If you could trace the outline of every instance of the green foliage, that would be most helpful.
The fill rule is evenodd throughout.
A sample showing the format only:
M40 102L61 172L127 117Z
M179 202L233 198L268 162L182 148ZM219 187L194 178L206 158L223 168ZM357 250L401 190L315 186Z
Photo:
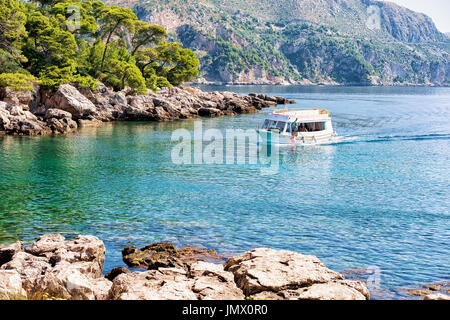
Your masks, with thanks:
M20 57L20 47L23 38L27 36L27 33L25 29L25 16L24 12L25 10L24 5L16 0L0 0L0 49L10 52L15 57Z
M66 30L73 29L72 33L88 35L95 33L98 29L95 17L98 15L98 10L104 6L103 3L97 3L90 1L72 0L65 2L65 1L57 3L52 7L51 6L50 12L53 16L57 17L60 22L61 29ZM68 20L75 12L75 8L78 8L80 15L80 23L79 28L76 28L76 22L72 19Z
M123 29L128 32L134 32L135 28L135 24L137 20L136 16L131 9L127 9L116 6L105 6L101 11L99 17L100 29L103 37L106 37L106 42L103 53L100 69L100 71L103 71L106 54L109 44L113 35L120 35L117 33Z
M7 51L0 49L0 63L1 71L7 73L25 72L24 71L22 67L22 65L18 59L11 53Z
M199 61L195 55L191 50L182 48L181 43L169 43L165 42L153 48L147 48L137 51L135 56L137 61L138 66L146 79L147 83L153 84L158 87L166 87L179 85L185 81L189 81L193 79L198 75ZM152 84L148 87L152 89Z
M41 85L48 88L57 89L61 84L70 83L72 79L74 71L73 66L67 66L61 68L57 66L49 66L42 69L39 74L39 78L41 81Z
M4 73L0 74L0 87L8 87L16 91L23 91L32 90L33 88L33 83L38 83L37 79L33 76L28 74L18 73Z
M198 74L198 61L193 52L188 49L183 49L179 43L165 43L166 31L162 27L137 20L136 16L131 10L115 6L106 6L101 1L85 0L48 0L32 1L25 4L17 0L0 0L0 73L4 72L3 82L14 86L17 79L17 87L21 87L27 73L39 78L41 86L57 89L61 84L70 83L82 87L97 88L99 79L116 90L130 87L134 93L145 94L148 88L154 90L159 87L177 85L190 80ZM78 12L81 19L74 22L73 14Z
M136 32L135 32L133 37L131 41L132 49L131 54L134 55L138 49L144 46L149 43L158 44L162 42L167 33L165 29L160 26L156 25L150 25L145 22L141 21L137 21L135 25Z
M181 84L185 81L189 81L194 79L198 75L199 61L194 53L189 49L180 49L176 55L174 59L174 64L172 68L168 71L167 75L167 79L171 84L176 86Z
M83 76L78 74L71 77L71 83L75 84L78 87L82 87L89 88L93 90L96 90L98 87L98 83L95 79L90 76Z
M120 90L125 88L126 85L134 89L136 93L141 94L145 94L147 90L146 82L139 69L134 63L116 59L111 59L108 64L108 69L103 72L100 76L101 81L102 81L106 84L110 85L116 90Z

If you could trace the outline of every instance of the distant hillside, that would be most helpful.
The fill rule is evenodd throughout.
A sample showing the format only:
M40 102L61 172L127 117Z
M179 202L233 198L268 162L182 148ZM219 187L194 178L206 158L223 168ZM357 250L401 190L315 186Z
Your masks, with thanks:
M300 83L304 84L317 83L380 85L401 84L450 85L450 39L444 34L439 32L429 17L388 2L369 0L161 0L108 0L107 3L131 7L141 20L162 25L169 31L171 40L177 40L195 51L201 62L201 81L220 83ZM379 30L372 19L378 10L380 17Z

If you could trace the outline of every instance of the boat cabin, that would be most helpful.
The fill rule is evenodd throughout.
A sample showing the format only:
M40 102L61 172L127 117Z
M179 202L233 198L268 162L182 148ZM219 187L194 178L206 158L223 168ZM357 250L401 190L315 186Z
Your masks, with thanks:
M265 120L261 128L262 130L290 135L302 132L306 133L309 132L313 132L324 131L331 128L331 119L327 110L312 109L312 110L281 111L276 111L268 116Z

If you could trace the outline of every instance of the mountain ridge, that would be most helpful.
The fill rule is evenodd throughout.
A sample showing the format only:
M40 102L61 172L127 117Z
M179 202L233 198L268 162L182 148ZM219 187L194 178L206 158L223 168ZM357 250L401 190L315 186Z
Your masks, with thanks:
M319 84L400 85L450 85L450 42L448 37L439 31L429 17L389 2L370 0L280 0L275 2L267 0L178 0L114 1L108 0L107 4L115 4L132 8L141 20L161 25L169 31L170 39L182 42L184 46L195 51L201 62L201 76L198 82L236 84ZM371 19L379 13L380 20L379 28L370 28Z

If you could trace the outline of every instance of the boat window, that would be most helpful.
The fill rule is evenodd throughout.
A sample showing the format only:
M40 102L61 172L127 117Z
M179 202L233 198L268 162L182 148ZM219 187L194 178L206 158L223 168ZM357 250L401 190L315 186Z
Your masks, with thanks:
M276 127L276 128L280 130L280 132L283 132L285 128L286 124L286 122L280 121L278 121Z
M325 130L325 122L316 122L312 123L306 123L305 125L306 129L308 132L321 131Z
M276 126L277 122L272 120L269 120L269 124L268 125L267 130L270 130L276 128Z
M266 119L263 124L262 127L262 129L266 130L270 130L276 128L277 121L273 121L273 120Z

